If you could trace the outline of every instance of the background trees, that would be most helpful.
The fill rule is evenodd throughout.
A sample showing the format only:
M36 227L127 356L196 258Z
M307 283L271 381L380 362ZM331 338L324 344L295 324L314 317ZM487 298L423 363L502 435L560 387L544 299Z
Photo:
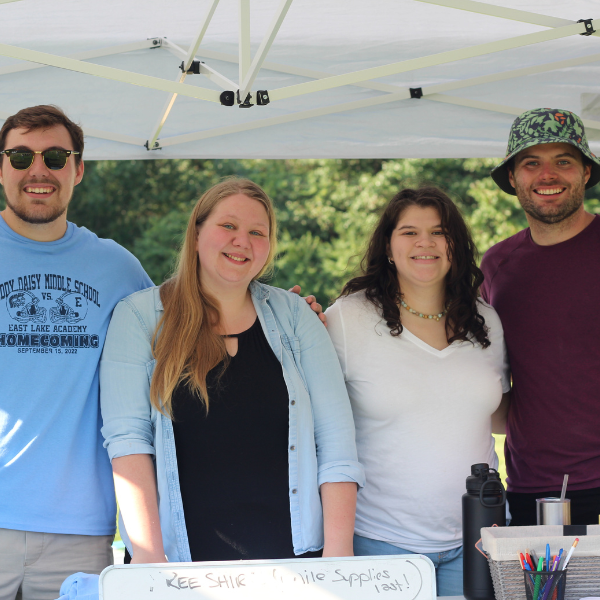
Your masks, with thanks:
M168 160L87 162L84 179L76 189L69 211L69 219L96 232L99 236L113 239L133 252L140 260L155 283L160 283L171 273L188 217L197 198L210 186L229 175L249 177L265 188L275 202L279 226L279 249L274 277L269 282L284 289L299 283L306 292L315 293L324 305L337 296L344 283L356 270L369 235L383 207L399 189L427 184L440 186L457 202L467 219L481 254L493 244L515 233L528 225L515 197L501 192L488 175L498 159L412 159L407 160ZM587 210L600 213L600 185L588 192Z
M326 304L337 296L343 284L356 269L368 238L382 208L399 189L427 184L437 185L451 195L466 216L481 254L493 244L528 226L516 199L500 191L489 176L490 169L497 163L497 159L412 159L404 160L169 160L87 162L85 177L76 190L69 212L69 219L92 230L102 237L112 238L133 252L140 260L155 283L160 283L170 274L191 208L202 192L225 176L236 175L251 178L265 188L274 200L278 217L280 242L275 274L269 283L286 288L299 284ZM600 191L590 190L586 204L591 212L600 212Z

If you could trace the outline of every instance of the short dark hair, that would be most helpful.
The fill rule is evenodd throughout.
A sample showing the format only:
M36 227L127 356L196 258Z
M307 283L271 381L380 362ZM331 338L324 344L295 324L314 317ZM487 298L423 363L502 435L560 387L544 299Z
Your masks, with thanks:
M457 206L444 192L432 185L415 189L403 189L393 197L385 209L370 239L367 251L361 262L361 274L348 282L344 287L341 296L364 290L367 299L380 309L392 336L399 336L403 330L398 304L401 293L395 264L388 262L388 246L393 232L403 212L409 207L433 208L440 214L441 226L446 238L451 267L446 277L445 301L447 309L446 330L449 344L458 340L479 342L484 349L490 345L484 318L479 313L477 308L479 288L485 278L476 263L477 250L466 223Z
M45 129L59 125L65 126L70 135L73 146L73 150L78 151L79 155L74 155L76 166L81 163L84 146L84 135L81 127L69 119L66 115L59 107L52 105L39 105L32 107L24 108L15 114L7 118L0 130L0 151L5 150L6 139L9 131L13 129L21 128L28 132L40 129ZM0 160L3 159L4 155L0 155Z

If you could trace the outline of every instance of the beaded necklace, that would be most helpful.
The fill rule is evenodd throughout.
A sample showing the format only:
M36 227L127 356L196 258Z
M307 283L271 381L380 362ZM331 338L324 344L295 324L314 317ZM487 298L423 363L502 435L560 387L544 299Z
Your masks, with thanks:
M441 313L435 314L427 314L421 313L408 306L404 300L400 298L400 302L403 307L411 313L419 317L426 319L433 319L437 321L444 317L447 313L447 309L444 309Z

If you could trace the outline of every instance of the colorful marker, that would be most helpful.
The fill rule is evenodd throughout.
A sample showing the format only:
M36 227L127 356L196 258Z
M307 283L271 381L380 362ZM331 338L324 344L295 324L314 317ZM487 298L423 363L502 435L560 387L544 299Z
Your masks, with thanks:
M560 566L562 558L563 553L563 549L562 548L559 550L559 554L557 556L557 565L556 570L560 570Z
M539 590L540 588L541 576L536 574L535 579L534 589L532 597L533 600L537 600L538 598ZM537 571L539 572L542 571L543 565L543 559L541 556L539 559Z

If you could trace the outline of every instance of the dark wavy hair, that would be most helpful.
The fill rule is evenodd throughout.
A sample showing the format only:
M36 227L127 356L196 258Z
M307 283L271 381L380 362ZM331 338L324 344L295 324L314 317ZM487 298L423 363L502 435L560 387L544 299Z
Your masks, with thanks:
M440 215L442 228L448 244L448 253L451 267L446 277L445 301L447 310L446 335L449 344L457 340L477 342L485 349L490 345L484 319L477 310L478 290L485 277L476 264L477 251L467 226L459 210L449 197L435 186L416 189L404 189L394 196L385 209L370 239L367 251L361 261L361 274L346 283L340 297L364 290L367 299L380 309L392 336L399 336L403 330L398 302L402 293L398 280L396 266L388 261L388 248L392 233L404 211L409 207L434 208Z

